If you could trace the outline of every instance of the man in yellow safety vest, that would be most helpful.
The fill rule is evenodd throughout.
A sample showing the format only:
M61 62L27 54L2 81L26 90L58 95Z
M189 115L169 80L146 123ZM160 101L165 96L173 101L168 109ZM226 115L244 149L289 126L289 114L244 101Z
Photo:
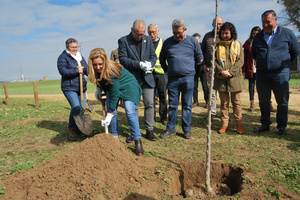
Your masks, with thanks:
M159 99L159 113L160 119L162 124L165 125L167 124L167 110L166 91L167 77L162 67L161 66L159 59L157 59L157 60L154 67L153 65L153 71L152 71L154 78L155 82L154 97L156 93L157 92ZM158 37L159 30L157 25L155 24L150 24L148 27L148 34L152 39L155 51L157 58L159 58L160 53L163 43L163 39ZM156 116L155 113L155 108L154 111L154 117Z

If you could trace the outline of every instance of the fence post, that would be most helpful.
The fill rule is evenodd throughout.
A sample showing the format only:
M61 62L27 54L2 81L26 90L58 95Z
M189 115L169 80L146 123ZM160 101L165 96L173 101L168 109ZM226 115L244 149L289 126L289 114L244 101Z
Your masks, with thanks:
M37 83L34 81L33 83L34 91L35 105L35 107L38 107L39 106L38 99Z
M6 101L6 105L10 104L9 103L9 98L8 94L7 85L8 84L4 83L4 88Z

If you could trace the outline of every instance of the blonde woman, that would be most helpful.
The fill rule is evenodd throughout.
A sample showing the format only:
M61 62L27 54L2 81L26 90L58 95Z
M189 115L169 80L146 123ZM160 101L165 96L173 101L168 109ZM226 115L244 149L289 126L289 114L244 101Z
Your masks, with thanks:
M139 123L137 114L136 109L139 104L142 90L133 75L125 69L122 65L118 63L108 59L106 53L103 48L94 48L90 53L88 61L88 73L90 81L98 87L100 87L106 92L107 110L107 115L103 122L109 125L111 133L116 137L119 135L117 117L117 112L118 102L120 98L124 100L124 105L131 132L131 136L126 141L135 141L136 153L138 155L143 155L143 149L141 139L141 134L139 128Z

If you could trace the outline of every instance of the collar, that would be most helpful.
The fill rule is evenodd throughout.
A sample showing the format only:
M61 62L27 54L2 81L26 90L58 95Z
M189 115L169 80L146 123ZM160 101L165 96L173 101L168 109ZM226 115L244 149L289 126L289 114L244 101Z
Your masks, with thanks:
M278 29L278 25L277 25L270 35L268 34L264 31L263 30L264 36L266 36L275 35Z

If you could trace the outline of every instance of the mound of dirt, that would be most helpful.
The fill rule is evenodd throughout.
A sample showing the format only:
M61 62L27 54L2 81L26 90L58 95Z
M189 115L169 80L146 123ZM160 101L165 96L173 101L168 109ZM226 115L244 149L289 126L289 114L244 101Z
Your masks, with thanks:
M5 193L1 199L117 199L126 197L132 193L139 194L156 194L160 190L159 186L161 185L154 172L156 163L152 158L138 157L110 134L99 134L82 142L74 147L58 155L52 159L28 171L23 170L16 174L5 179L2 184L5 186Z
M168 198L174 200L178 200L184 197L187 199L205 199L209 198L203 192L205 188L205 163L198 161L186 161L181 164L177 164L165 171L159 167L158 163L153 157L137 156L127 148L124 144L117 140L110 134L99 134L85 140L72 148L67 150L44 163L35 167L30 170L22 170L14 175L8 177L0 184L0 188L5 187L5 192L1 199L5 200L12 199L16 200L33 199L95 199L151 200ZM223 163L211 162L211 183L214 194L210 194L210 199L219 199L221 195L223 199L230 199L232 195L239 193L239 199L264 199L264 192L253 187L244 188L243 183L254 186L258 184L242 178L244 173L252 177L264 176L245 168L233 167L229 164ZM282 188L278 188L282 193L282 199L293 199L293 196Z

